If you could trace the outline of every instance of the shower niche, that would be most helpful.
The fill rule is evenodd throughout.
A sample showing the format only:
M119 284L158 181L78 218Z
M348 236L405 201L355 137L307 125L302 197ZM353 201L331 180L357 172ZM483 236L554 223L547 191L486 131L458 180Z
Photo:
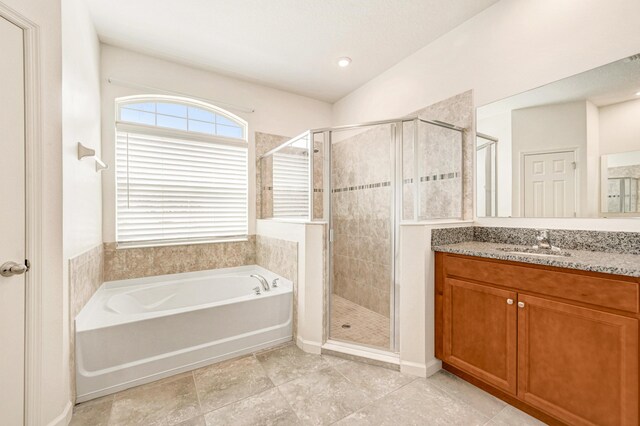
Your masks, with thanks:
M328 223L327 256L326 336L329 341L374 350L397 352L399 347L398 318L399 273L397 265L399 241L399 225L403 222L413 222L462 217L462 129L445 123L411 117L400 119L308 131L282 144L259 159L259 188L261 192L261 217L285 220L320 221Z

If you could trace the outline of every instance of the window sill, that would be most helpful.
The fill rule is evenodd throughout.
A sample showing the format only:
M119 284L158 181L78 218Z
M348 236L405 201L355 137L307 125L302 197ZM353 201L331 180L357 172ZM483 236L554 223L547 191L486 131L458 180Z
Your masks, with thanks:
M196 240L188 241L175 241L161 242L157 241L145 243L146 242L132 243L115 243L116 250L143 248L168 247L171 246L182 246L206 244L230 243L237 242L248 242L251 236L247 235L248 236L219 239Z

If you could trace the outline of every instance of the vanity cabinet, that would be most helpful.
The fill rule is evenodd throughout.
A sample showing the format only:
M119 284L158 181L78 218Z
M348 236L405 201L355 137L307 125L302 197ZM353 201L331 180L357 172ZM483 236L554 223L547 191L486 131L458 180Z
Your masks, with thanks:
M481 387L547 421L576 425L638 425L638 286L640 282L637 278L610 275L537 265L436 252L436 356L442 360L444 368L473 381Z

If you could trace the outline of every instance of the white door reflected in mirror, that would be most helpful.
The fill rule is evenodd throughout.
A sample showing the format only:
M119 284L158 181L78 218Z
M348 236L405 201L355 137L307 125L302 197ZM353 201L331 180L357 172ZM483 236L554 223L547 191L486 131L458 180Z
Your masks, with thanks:
M640 216L640 94L640 55L636 55L477 108L476 201L478 217L575 217L582 218Z

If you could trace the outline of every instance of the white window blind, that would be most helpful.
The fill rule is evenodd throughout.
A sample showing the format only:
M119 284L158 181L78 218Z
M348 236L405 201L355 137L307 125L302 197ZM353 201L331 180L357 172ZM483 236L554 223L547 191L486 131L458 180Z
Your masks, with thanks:
M161 243L214 239L244 236L248 234L248 209L247 152L246 142L231 143L200 138L159 136L152 132L122 130L119 126L117 133L116 151L117 217L117 242L126 244Z
M301 152L295 154L277 152L273 154L273 217L285 217L307 218L309 215L309 158Z

